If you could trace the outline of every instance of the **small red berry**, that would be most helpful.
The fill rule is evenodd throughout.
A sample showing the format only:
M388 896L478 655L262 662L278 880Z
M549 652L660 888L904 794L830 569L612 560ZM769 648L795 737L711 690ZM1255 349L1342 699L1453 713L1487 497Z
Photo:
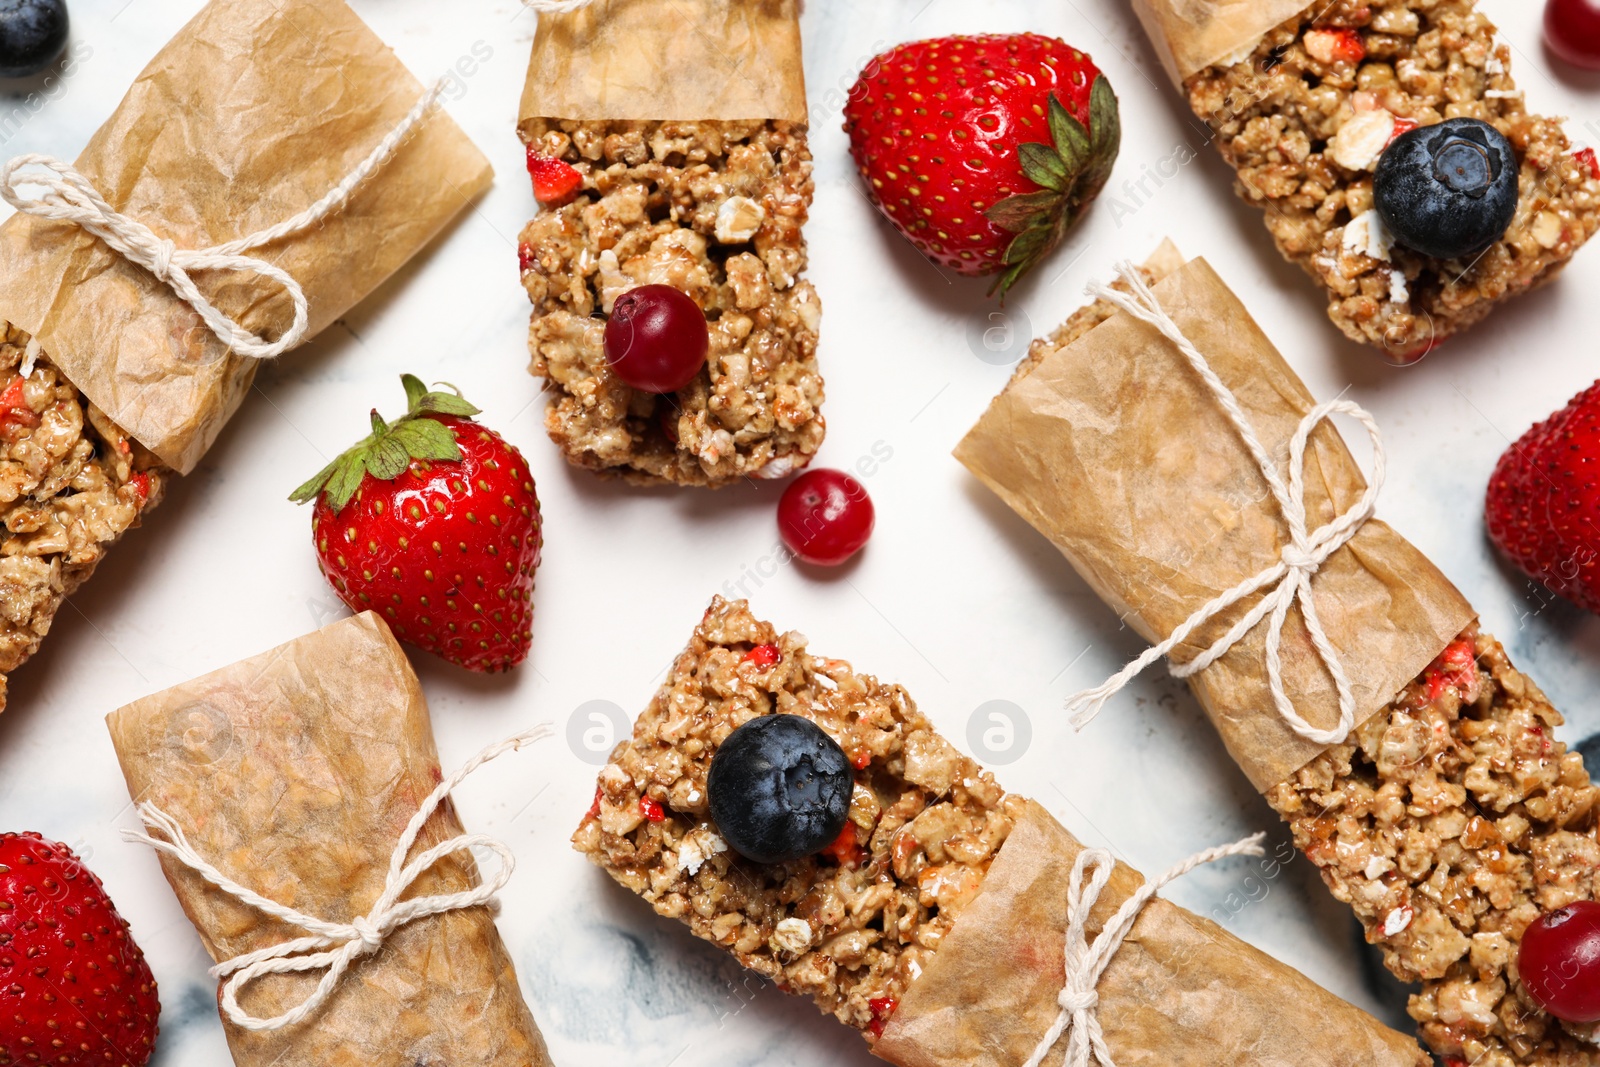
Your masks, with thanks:
M1523 935L1518 956L1518 973L1525 988L1532 998L1554 1017L1573 1023L1589 1023L1600 1021L1600 902L1578 901L1541 916L1529 925Z
M535 198L541 204L547 207L558 207L570 201L581 187L583 179L582 174L564 161L545 155L532 145L527 148L527 167L532 179Z
M783 542L804 562L826 566L841 565L863 547L871 536L875 523L875 509L861 482L843 472L829 469L815 469L802 474L785 491L779 503L778 522Z
M1600 7L1592 0L1549 0L1545 11L1544 22L1545 40L1551 52L1564 61L1585 69L1600 69Z
M604 341L608 364L620 380L637 390L659 394L676 392L694 379L704 365L709 348L709 329L703 312L691 298L671 285L651 284L630 290L616 299L605 328Z
M642 795L638 806L641 813L649 822L662 822L665 818L665 812L663 806L657 801L647 795Z

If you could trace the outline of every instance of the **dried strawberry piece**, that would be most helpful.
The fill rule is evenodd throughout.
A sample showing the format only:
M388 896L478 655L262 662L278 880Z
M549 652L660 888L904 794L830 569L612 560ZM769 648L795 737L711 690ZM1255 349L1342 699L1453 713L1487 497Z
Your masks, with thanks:
M128 483L134 490L141 505L148 500L150 487L150 474L144 470L133 474L130 478Z
M1419 127L1419 123L1410 117L1396 116L1394 122L1394 127L1389 140L1385 145L1391 144L1399 137Z
M650 822L662 822L665 818L665 810L660 803L647 795L640 798L639 809L642 815Z
M521 273L526 273L533 269L535 261L535 254L533 248L525 243L518 245L519 266Z
M1575 158L1586 165L1592 178L1600 181L1600 159L1593 148L1586 147L1574 153Z
M864 749L853 758L852 763L856 770L863 770L870 765L873 757L871 751Z
M30 427L37 426L40 421L39 416L28 406L24 393L25 379L19 376L13 380L0 396L0 424L12 424Z
M1436 701L1449 689L1453 688L1458 691L1464 703L1473 703L1480 693L1480 680L1476 665L1474 644L1470 639L1462 638L1451 643L1427 669L1424 674L1424 679L1428 702Z
M768 667L780 661L782 657L781 652L776 645L768 644L753 646L743 657L743 662L750 662L761 668Z
M891 997L870 998L868 1006L873 1018L868 1028L874 1037L881 1037L888 1020L898 1007L898 999Z
M583 175L565 162L543 154L531 145L527 151L527 167L532 179L535 198L544 206L557 207L570 201L582 185Z
M864 853L858 841L854 824L847 822L836 839L822 850L821 854L832 857L842 867L853 869L858 866Z
M1327 64L1338 62L1359 63L1366 57L1366 48L1358 31L1346 27L1315 28L1305 33L1304 42L1307 53L1320 62Z
M586 819L597 817L600 813L603 794L603 788L597 785L594 796L593 802L586 815Z

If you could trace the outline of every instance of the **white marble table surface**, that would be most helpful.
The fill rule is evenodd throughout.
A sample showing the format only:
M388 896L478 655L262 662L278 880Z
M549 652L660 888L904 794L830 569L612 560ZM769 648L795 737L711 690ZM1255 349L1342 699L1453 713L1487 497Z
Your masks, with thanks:
M1581 255L1559 284L1519 301L1411 370L1395 370L1336 334L1310 285L1274 252L1256 213L1235 201L1227 172L1162 76L1124 0L809 0L804 21L817 165L810 268L826 309L822 347L830 435L818 462L843 468L874 454L878 533L860 562L827 576L775 563L777 486L710 493L630 490L567 468L543 434L536 384L525 372L527 301L516 279L516 233L534 207L513 125L535 19L512 0L354 0L354 6L425 81L465 56L488 54L448 106L498 167L497 186L434 248L314 343L261 372L258 390L204 462L63 611L42 654L16 676L0 728L0 829L34 829L77 846L102 876L152 961L165 1001L158 1067L227 1063L206 957L149 854L117 838L132 817L101 716L125 702L295 637L344 613L318 574L309 545L309 515L284 496L365 428L368 407L397 408L400 371L456 382L530 459L544 503L548 544L538 583L534 654L515 675L484 679L418 656L446 765L536 720L554 722L558 738L484 770L458 798L468 828L501 836L522 860L500 924L557 1063L841 1065L870 1060L855 1035L755 979L646 908L571 851L566 839L593 795L593 754L567 743L568 724L593 700L640 709L712 593L749 594L760 614L811 636L815 648L905 685L946 734L970 751L979 707L1000 700L1024 710L1032 740L997 769L1006 786L1041 799L1072 830L1149 871L1261 827L1284 839L1181 685L1154 671L1081 736L1069 730L1059 706L1070 690L1096 682L1141 648L1050 546L969 476L949 453L1010 372L975 355L968 333L993 309L980 282L948 282L876 219L849 165L837 104L864 60L890 43L948 32L1035 30L1061 36L1095 56L1122 97L1126 145L1105 199L1007 309L1014 330L1044 332L1081 303L1084 283L1171 234L1188 253L1209 256L1319 396L1347 393L1377 414L1388 436L1391 477L1380 513L1439 563L1571 719L1564 738L1576 742L1599 728L1600 624L1529 585L1494 559L1480 525L1481 496L1493 463L1509 441L1594 378L1593 295L1600 283L1600 248ZM0 155L39 151L71 159L152 55L200 6L200 0L73 0L80 64L64 81L0 88ZM1244 867L1216 866L1169 893L1366 1008L1400 1020L1404 997L1371 976L1351 920L1299 858L1271 882L1247 882ZM1514 50L1516 71L1533 107L1571 116L1575 139L1600 143L1600 82L1557 70L1540 45L1537 3L1484 0ZM1143 177L1174 157L1195 159L1160 183Z

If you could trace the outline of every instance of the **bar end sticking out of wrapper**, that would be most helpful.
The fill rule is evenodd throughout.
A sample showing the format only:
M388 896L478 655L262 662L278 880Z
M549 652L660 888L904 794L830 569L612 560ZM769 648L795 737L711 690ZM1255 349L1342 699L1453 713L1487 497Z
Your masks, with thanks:
M268 898L337 923L367 915L384 889L392 852L408 822L442 778L427 707L415 674L385 623L369 611L260 655L140 700L109 715L107 722L132 797L170 814L196 851L234 880ZM333 1063L396 1064L479 1064L497 1067L549 1067L548 1055L487 906L421 918L391 932L378 954L356 961L317 1015L283 1030L251 1033L223 1019L229 1045L239 1067L325 1067ZM305 932L264 916L163 854L163 871L213 960L223 961L302 936ZM271 1017L304 1000L322 974L313 972L264 978L245 988L240 1003L257 1017ZM408 897L463 891L479 884L471 856L452 852L419 878ZM425 825L412 855L463 833L453 807L446 802Z
M1144 321L1119 313L1038 361L1031 372L1012 381L955 451L958 459L1059 548L1100 597L1152 644L1165 639L1200 606L1279 559L1288 528L1254 461L1210 393L1171 343ZM1319 615L1347 670L1356 698L1358 724L1381 709L1476 617L1471 606L1429 560L1380 520L1369 520L1349 544L1331 557L1311 581ZM1242 304L1204 260L1194 260L1169 272L1154 288L1162 306L1237 397L1270 454L1286 461L1288 440L1315 401ZM1218 662L1189 681L1234 759L1259 791L1270 789L1326 749L1295 734L1278 714L1267 688L1264 626L1258 626ZM1340 435L1326 423L1312 433L1306 456L1307 526L1315 529L1352 505L1365 490L1365 480ZM1284 679L1293 702L1315 726L1326 728L1338 720L1333 684L1312 648L1298 611L1292 611L1284 632ZM1196 632L1175 658L1184 663L1220 637L1255 600L1249 600Z
M1229 66L1248 58L1268 32L1312 6L1303 0L1132 0L1134 8L1166 73L1181 93L1187 79L1213 65Z
M422 97L424 88L343 0L212 0L150 63L74 164L114 208L185 249L207 248L272 227L313 205L364 159ZM168 287L76 226L19 213L0 227L0 317L33 335L58 368L116 423L180 474L191 472L249 391L256 365L229 351ZM443 110L435 111L334 217L260 252L299 281L310 304L310 337L352 308L434 239L493 180L490 163ZM252 274L207 273L196 280L213 303L251 332L273 335L292 318L287 294Z
M797 0L597 0L572 13L540 15L520 109L520 123L536 119L601 120L778 120L805 124L807 115Z

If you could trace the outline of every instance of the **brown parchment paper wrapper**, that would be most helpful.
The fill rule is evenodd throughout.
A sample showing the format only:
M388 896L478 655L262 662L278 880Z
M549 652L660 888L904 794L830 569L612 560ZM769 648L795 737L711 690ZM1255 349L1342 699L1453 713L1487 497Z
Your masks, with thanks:
M599 0L571 14L540 14L520 110L520 123L536 119L611 120L730 120L773 119L804 123L807 117L797 0Z
M1213 923L1157 897L1148 904L1098 984L1098 1019L1118 1067L1216 1067L1221 1064L1263 1067L1425 1067L1432 1062L1415 1043ZM903 1067L1014 1067L1026 1060L1059 1012L1057 997L1063 985L1068 882L1082 845L1037 803L1032 802L997 855L976 898L966 908L919 979L911 985L874 1048L875 1054ZM1095 908L1089 930L1091 942L1118 907L1144 883L1141 875L1120 863ZM1057 1064L1067 1048L1064 1037L1044 1062Z
M1157 644L1207 601L1278 560L1288 528L1260 472L1213 397L1180 354L1154 327L1120 313L1060 350L1000 395L956 450L956 457L1059 548L1094 590L1145 639ZM1372 520L1321 568L1312 583L1321 620L1354 688L1358 724L1378 711L1474 619L1475 613L1457 590L1421 553L1381 521ZM1235 394L1269 453L1287 469L1288 440L1315 401L1243 306L1204 260L1192 260L1153 289L1164 308ZM1189 683L1241 769L1261 792L1280 782L1324 750L1293 733L1279 716L1269 694L1264 656L1266 621ZM1366 481L1338 432L1325 422L1311 435L1304 460L1308 527L1314 529L1357 502ZM1306 720L1324 729L1337 723L1337 696L1295 609L1288 617L1282 648L1285 688ZM1183 663L1205 649L1255 603L1249 599L1196 632L1172 657Z
M320 199L382 140L419 99L424 88L342 0L214 0L155 57L74 164L117 209L184 248L198 250L256 232L291 217ZM67 378L129 433L181 474L192 470L250 388L256 361L232 354L168 288L75 226L17 214L0 229L0 316L32 334ZM299 235L249 253L286 269L302 285L309 302L309 337L341 316L415 255L492 180L490 164L446 114L437 109L391 159L358 190L344 210ZM203 272L194 280L218 307L255 333L276 337L292 322L292 304L276 285L249 273Z
M1132 0L1134 8L1171 80L1180 87L1189 77L1213 65L1230 65L1245 58L1271 29L1313 6L1302 0Z
M243 885L303 912L343 923L367 912L382 892L392 850L410 819L442 777L429 716L416 676L385 623L367 612L265 653L128 705L107 718L132 798L155 803L183 825L195 850ZM547 1067L550 1061L488 907L423 918L396 930L379 953L354 964L321 1011L297 1026L271 1033L250 1033L222 1019L235 1062L243 1067L467 1067ZM216 890L184 865L161 856L164 872L213 959L220 961L304 935ZM240 1004L259 1018L279 1014L313 990L322 972L268 977L245 988ZM418 880L412 895L462 891L479 883L475 864L460 853L446 857ZM419 835L413 855L463 832L452 806L446 801Z

